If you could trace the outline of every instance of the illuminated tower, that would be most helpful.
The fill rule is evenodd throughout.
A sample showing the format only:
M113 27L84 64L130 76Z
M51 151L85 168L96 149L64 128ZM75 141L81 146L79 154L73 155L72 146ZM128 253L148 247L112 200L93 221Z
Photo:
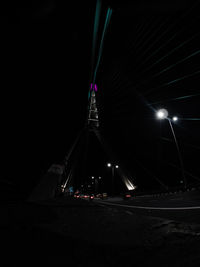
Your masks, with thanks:
M54 183L54 187L65 192L73 193L75 189L79 189L83 187L86 183L88 178L87 175L86 165L89 153L94 158L95 144L90 151L88 151L88 147L90 142L91 136L95 136L103 150L111 162L119 162L112 151L109 145L103 137L99 125L99 118L96 97L97 91L96 78L97 72L102 54L103 45L104 39L111 16L112 12L112 8L108 8L107 11L101 39L97 56L97 60L96 65L94 65L96 42L98 38L97 38L101 6L101 0L97 0L94 26L94 30L92 52L92 65L89 91L88 96L88 105L87 112L86 123L79 133L69 149L69 151L60 165L60 170L57 174L58 178L52 178L53 180L57 179L57 183ZM130 174L123 171L121 164L119 169L118 167L118 172L125 185L128 190L133 190L135 187L130 178ZM39 190L43 193L44 184L43 180L40 187L39 185ZM49 182L49 175L46 180L46 184L50 183ZM42 194L40 195L44 198Z
M89 93L89 97L88 113L87 122L89 126L93 128L93 127L98 128L99 126L99 119L97 105L95 92L97 92L97 87L96 83L93 87L93 84L91 84Z
M86 125L80 132L64 160L65 170L65 176L63 180L63 184L64 188L69 186L73 184L73 171L77 170L82 170L77 177L77 184L83 185L85 183L84 179L87 179L86 170L86 164L89 152L93 154L91 155L94 156L95 145L92 149L92 152L88 150L89 145L91 136L95 136L99 142L102 148L109 159L113 162L119 162L112 151L109 145L105 140L102 135L101 130L99 126L99 117L97 105L97 101L96 97L97 91L96 78L102 54L104 40L112 12L112 8L108 7L106 14L105 22L102 31L102 35L100 39L99 50L95 58L95 54L98 30L99 26L100 15L101 5L101 0L97 0L96 11L95 15L94 28L93 38L91 71L90 84L88 95L88 105L87 110ZM130 174L125 174L121 166L118 170L119 175L124 182L128 190L133 190L135 187L130 179ZM78 167L75 167L77 157L79 152L76 153L79 147L84 147L83 152L81 159L81 163ZM70 165L70 160L75 163ZM97 59L96 64L94 62L96 57Z

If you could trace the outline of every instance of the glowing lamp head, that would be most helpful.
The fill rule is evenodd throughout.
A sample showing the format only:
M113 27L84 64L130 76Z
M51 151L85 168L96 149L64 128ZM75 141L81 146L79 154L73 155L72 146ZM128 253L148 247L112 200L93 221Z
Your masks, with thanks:
M161 109L157 111L156 114L157 118L160 119L166 119L168 116L168 111L165 109Z
M116 164L115 168L119 168L118 164L117 166Z
M171 119L175 122L178 121L178 117L175 116Z
M111 163L107 163L107 166L110 167L111 167Z

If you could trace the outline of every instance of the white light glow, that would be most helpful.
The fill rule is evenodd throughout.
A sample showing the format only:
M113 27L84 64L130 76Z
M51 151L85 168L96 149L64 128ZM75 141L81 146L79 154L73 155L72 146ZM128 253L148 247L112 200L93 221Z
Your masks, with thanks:
M119 168L118 164L117 166L116 164L115 168Z
M175 116L171 119L174 121L177 121L178 119L179 118Z
M136 189L136 187L131 181L131 180L126 177L122 177L125 179L123 179L128 190L132 190Z
M111 163L108 163L107 166L110 167L111 167Z
M160 119L166 119L168 116L168 111L165 109L161 109L157 111L156 114L157 118Z

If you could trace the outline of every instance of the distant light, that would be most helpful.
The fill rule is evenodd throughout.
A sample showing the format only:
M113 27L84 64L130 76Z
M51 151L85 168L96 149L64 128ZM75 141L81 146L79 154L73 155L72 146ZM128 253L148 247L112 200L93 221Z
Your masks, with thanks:
M175 116L171 119L174 121L177 121L178 119L179 118Z
M90 177L93 179L94 179L94 176Z
M156 114L157 118L160 119L166 119L168 116L168 111L165 109L161 109L157 111Z
M110 167L111 167L111 163L108 163L107 166Z
M101 177L98 178L101 179Z
M115 168L119 168L118 164L117 166L116 164Z

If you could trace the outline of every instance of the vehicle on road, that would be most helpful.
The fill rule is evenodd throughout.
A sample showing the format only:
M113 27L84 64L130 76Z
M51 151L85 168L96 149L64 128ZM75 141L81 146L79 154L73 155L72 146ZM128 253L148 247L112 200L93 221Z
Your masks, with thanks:
M130 200L132 197L130 193L126 192L123 196L123 199L126 200Z
M106 193L102 193L102 199L106 199L108 196L108 194Z
M89 197L90 202L91 201L95 198L94 194L91 194Z

